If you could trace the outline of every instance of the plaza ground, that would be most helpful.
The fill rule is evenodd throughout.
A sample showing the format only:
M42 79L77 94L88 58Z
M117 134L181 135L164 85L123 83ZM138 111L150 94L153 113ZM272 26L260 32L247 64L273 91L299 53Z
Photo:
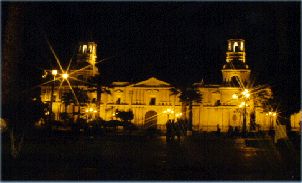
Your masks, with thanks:
M11 159L8 153L9 147L8 138L2 138L2 180L122 180L177 180L181 181L190 180L198 180L202 181L213 180L300 180L300 150L289 141L275 145L269 137L257 137L244 139L239 137L228 137L222 134L219 138L215 134L207 133L196 134L190 138L182 138L180 142L167 143L164 136L156 136L152 137L140 135L120 135L110 134L99 136L89 136L85 135L75 136L69 134L54 135L51 137L46 137L42 135L39 138L36 136L26 138L20 157L16 160Z

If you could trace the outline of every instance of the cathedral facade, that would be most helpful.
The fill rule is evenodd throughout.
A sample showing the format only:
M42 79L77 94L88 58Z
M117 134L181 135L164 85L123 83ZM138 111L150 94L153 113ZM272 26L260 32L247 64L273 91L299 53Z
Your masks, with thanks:
M267 130L274 127L276 122L277 117L276 113L268 110L265 104L265 99L271 97L271 91L269 87L263 86L252 86L250 78L251 71L246 62L245 41L241 39L230 39L227 44L226 61L222 69L223 81L219 84L214 84L194 83L192 87L201 95L201 100L197 102L193 102L190 109L180 98L181 94L173 91L178 90L171 84L154 77L149 78L143 81L137 83L121 82L114 82L107 86L103 86L99 88L95 85L88 84L94 76L99 74L95 66L96 60L96 44L91 42L80 44L77 58L77 65L78 69L70 70L70 77L64 82L64 78L55 79L51 84L41 87L41 98L43 102L47 102L51 104L55 119L61 119L60 114L64 112L75 118L84 118L88 121L97 117L107 120L116 120L116 114L120 111L132 111L134 115L133 123L141 128L155 127L164 131L167 120L189 119L191 109L193 130L198 131L214 131L219 128L223 131L227 131L230 126L239 129L245 128L248 130ZM84 92L87 96L86 102L79 98L68 102L64 93L69 92L76 96L77 93L70 89L75 88Z

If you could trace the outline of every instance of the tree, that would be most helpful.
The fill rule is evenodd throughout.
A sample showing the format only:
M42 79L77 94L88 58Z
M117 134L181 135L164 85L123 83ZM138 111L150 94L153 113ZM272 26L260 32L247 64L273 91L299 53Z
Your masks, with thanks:
M170 90L171 94L169 94L174 96L174 105L176 100L177 95L179 97L183 90L185 90L185 88L180 88L180 89L173 87L174 88L170 88ZM186 105L183 101L182 104L182 112L184 115L183 114L183 119L186 119L186 110L187 112L186 108Z
M35 122L40 119L45 115L45 110L47 107L47 105L43 103L40 99L34 99L36 100L28 99L31 97L26 96L25 98L19 99L16 100L11 103L6 103L6 104L2 106L2 117L6 120L7 120L9 124L8 125L10 131L11 149L11 154L13 158L17 158L22 147L25 134L31 129L33 128Z
M65 113L67 113L67 108L70 104L74 102L75 100L73 93L70 91L63 93L62 97L61 98L62 103L64 103L65 107Z
M132 111L130 110L128 111L118 111L116 117L121 119L122 121L127 122L131 121L134 117L134 115Z
M273 99L273 95L270 87L266 86L260 86L252 91L254 101L255 105L256 106L260 106L264 108L271 108L272 105L274 105Z
M104 87L101 86L104 85L109 84L104 82L108 80L104 80L100 75L96 75L98 76L95 76L90 79L90 83L92 83L91 86L96 88L95 89L95 90L97 94L96 105L98 107L100 107L101 101L101 94L104 93L111 94L110 90L108 88Z
M101 88L102 83L101 85L102 80L100 76L101 75L97 75L93 77L90 79L90 83L91 82L93 87L95 87L95 90L97 93L96 105L99 106L100 106L101 99L102 87Z
M87 93L88 92L83 89L79 88L75 87L77 88L74 88L74 92L77 99L78 104L81 106L87 103L89 100Z
M75 89L74 87L74 92L76 97L75 102L75 104L79 107L78 110L78 115L80 115L80 110L81 106L84 106L89 100L87 93L88 92L83 89L76 87Z
M186 119L187 113L186 109L188 105L189 108L189 112L188 127L188 131L192 131L192 116L193 102L198 102L198 103L202 101L202 96L197 89L198 88L192 87L184 87L179 89L173 88L170 89L172 95L179 95L179 98L183 105L183 110L185 121Z
M254 102L254 103L251 114L250 113L251 125L251 129L255 129L256 128L255 113L255 107L261 107L266 111L270 111L277 106L273 98L273 95L270 87L265 85L252 89L252 95Z
M7 13L2 17L6 17L6 21L4 33L3 53L2 72L2 94L1 98L2 106L2 115L1 117L7 121L10 135L11 147L11 154L13 158L17 158L21 149L23 143L24 135L28 128L28 127L32 125L34 121L44 115L44 111L42 103L37 101L31 101L32 93L28 92L28 89L32 87L28 81L28 72L26 64L27 62L26 57L26 53L28 50L29 38L26 30L30 30L25 28L28 22L26 22L26 16L29 9L22 3L6 3Z

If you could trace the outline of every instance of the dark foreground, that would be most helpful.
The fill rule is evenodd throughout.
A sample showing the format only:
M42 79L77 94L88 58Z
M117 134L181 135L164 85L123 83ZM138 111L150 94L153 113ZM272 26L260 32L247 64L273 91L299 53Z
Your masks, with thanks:
M167 144L164 136L150 137L136 135L128 136L109 135L96 137L82 136L76 137L69 135L54 136L46 138L42 136L34 138L29 138L25 140L23 150L20 157L16 160L11 159L8 153L9 144L8 139L2 138L2 180L181 180L179 181L189 180L301 180L300 171L300 150L294 147L292 143L288 142L284 142L278 145L274 145L270 139L262 137L246 141L242 138L218 137L212 134L199 134L191 138L181 139L181 141Z

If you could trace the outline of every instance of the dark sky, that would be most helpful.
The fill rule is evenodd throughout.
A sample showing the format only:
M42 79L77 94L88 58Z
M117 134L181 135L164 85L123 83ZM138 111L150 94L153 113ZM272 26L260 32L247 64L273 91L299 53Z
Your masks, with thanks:
M88 3L80 2L53 2L37 3L23 3L25 10L25 21L24 25L27 38L26 47L28 54L25 65L30 71L31 79L35 82L36 75L40 75L40 70L55 65L55 61L48 48L45 37L50 41L62 62L67 64L69 59L74 55L79 41L95 41L98 45L98 58L103 59L109 57L114 57L98 65L104 80L108 81L138 81L146 79L152 75L168 82L185 85L204 79L206 84L221 83L221 69L225 61L225 55L227 39L234 38L246 39L247 62L252 70L253 77L258 84L266 83L272 85L276 97L284 108L292 112L300 108L300 2L241 2L237 3L223 2L109 2L93 2ZM7 3L3 3L2 25L6 25L6 11Z

